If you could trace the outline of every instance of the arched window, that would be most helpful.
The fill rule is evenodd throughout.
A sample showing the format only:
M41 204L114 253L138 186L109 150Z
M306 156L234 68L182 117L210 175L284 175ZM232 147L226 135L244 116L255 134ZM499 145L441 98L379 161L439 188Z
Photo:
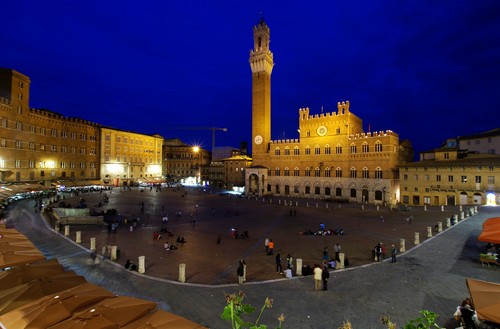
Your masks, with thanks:
M294 176L299 176L300 174L299 168L297 167L295 167L294 170Z
M369 151L369 144L365 142L364 142L362 146L362 153L368 153Z
M316 167L314 171L314 176L316 177L320 177L320 175L321 171L319 167Z
M275 169L275 176L280 176L280 168L278 167L276 168Z
M305 150L305 154L308 155L312 154L310 152L310 147L308 146L306 146Z
M306 186L305 189L305 194L310 194L310 186Z
M353 154L355 154L357 151L356 145L355 144L351 144L350 148L350 152Z
M325 187L325 194L326 196L330 196L331 194L331 188L329 187Z
M342 177L342 169L339 167L337 167L335 173L335 177L339 177L338 178Z
M328 166L325 170L324 175L326 177L331 177L331 170Z
M377 179L381 179L383 178L382 169L379 167L378 166L375 170L375 178Z
M382 143L380 141L376 141L375 146L375 152L382 152Z
M335 153L338 154L342 154L342 146L339 144L337 144L335 149Z
M320 188L321 187L317 186L315 188L315 193L316 195L320 195Z
M307 177L311 176L311 172L309 167L308 166L305 170L305 176L309 176Z
M329 155L330 153L331 155L331 149L330 145L327 144L325 147L324 153Z
M336 195L337 197L341 197L342 195L342 189L339 187L338 187L334 190L336 191Z
M275 155L279 156L280 155L280 151L279 147L276 147L275 150Z
M300 155L300 150L298 146L295 146L294 149L294 155Z
M298 185L295 185L294 188L294 193L298 194L299 192L300 194L300 189Z
M290 171L288 167L285 167L284 172L284 176L290 176Z
M284 154L285 155L290 155L290 151L289 147L285 147Z
M350 172L350 178L356 178L357 174L356 173L356 169L355 167L351 167Z
M362 170L362 177L365 178L369 178L369 171L367 167L364 167Z
M319 145L315 145L314 152L315 155L317 155L321 154Z
M352 198L356 198L356 189L352 188L351 190L350 188L350 195Z

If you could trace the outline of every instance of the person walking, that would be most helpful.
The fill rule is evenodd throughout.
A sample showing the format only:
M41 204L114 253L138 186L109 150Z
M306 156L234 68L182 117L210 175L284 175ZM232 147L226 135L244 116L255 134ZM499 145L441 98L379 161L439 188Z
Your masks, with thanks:
M323 291L327 291L328 285L328 280L330 276L327 265L324 265L322 272L323 290Z
M287 269L288 269L292 270L293 268L293 259L290 253L289 255L288 253L287 258Z
M275 258L276 262L276 269L277 273L283 274L282 267L281 261L282 263L282 261L280 253L277 253Z
M339 262L340 260L339 254L341 250L341 245L337 242L334 247L335 257L335 261Z
M269 243L270 241L268 237L266 237L265 240L264 245L265 243L265 251L267 255L269 252Z
M239 263L239 265L237 269L238 283L240 285L242 285L244 281L244 262L245 264L244 260L241 259Z
M391 263L395 263L396 261L397 247L396 249L395 244L392 244L391 249Z
M323 260L324 262L329 260L329 256L328 249L326 246L323 251Z
M381 259L382 251L382 248L381 243L378 243L375 247L374 249L375 253L375 259L378 263Z

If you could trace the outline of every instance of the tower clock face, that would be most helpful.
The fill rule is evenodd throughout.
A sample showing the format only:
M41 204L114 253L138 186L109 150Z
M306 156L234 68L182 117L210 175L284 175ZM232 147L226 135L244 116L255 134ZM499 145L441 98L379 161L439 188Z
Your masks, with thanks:
M317 129L317 133L319 136L323 136L326 135L327 131L327 130L326 126L319 126Z
M258 135L256 135L254 139L255 144L259 145L261 144L263 140L262 136Z

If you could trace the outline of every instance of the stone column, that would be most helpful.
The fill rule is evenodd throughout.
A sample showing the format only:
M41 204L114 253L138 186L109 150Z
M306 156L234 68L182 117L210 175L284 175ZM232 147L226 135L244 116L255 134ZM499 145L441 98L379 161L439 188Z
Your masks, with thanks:
M141 274L145 273L145 256L139 256L138 259L138 273L142 273Z
M415 238L414 243L416 245L420 244L419 236L420 234L419 232L415 232L414 235L414 240Z
M400 251L401 253L406 251L405 246L405 239L400 239Z
M432 237L432 228L433 227L429 226L427 228L427 236L428 238Z
M96 250L96 238L94 237L90 239L90 250L93 252L97 251Z
M186 265L185 263L181 263L180 265L179 263L179 276L178 281L182 283L184 283L186 281L185 270Z
M111 256L110 256L112 261L116 261L118 259L117 254L117 246L112 246L111 249Z
M438 232L442 232L442 222L438 222Z
M296 261L296 274L297 276L301 276L302 275L302 271L303 261L301 258L297 258Z
M65 225L65 229L64 234L65 236L69 236L70 234L70 227L69 225Z
M75 242L77 243L81 243L81 231L77 231L76 234Z

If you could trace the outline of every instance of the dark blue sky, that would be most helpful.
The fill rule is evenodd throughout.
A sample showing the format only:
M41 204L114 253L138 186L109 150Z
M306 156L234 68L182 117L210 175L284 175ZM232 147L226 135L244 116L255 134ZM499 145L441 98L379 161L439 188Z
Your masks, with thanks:
M168 1L25 0L3 2L0 23L0 67L14 68L32 79L30 103L32 107L50 109L65 115L79 117L106 125L148 134L158 133L167 138L177 137L189 144L201 143L204 148L211 148L211 130L174 130L175 127L226 127L229 131L216 133L216 146L238 146L241 141L251 142L251 73L248 61L253 42L252 30L262 15L271 29L271 46L275 61L272 79L272 138L297 138L298 108L308 107L315 113L335 111L338 101L350 100L352 112L363 119L365 130L394 130L403 139L410 139L417 152L435 147L448 137L475 133L500 127L500 0L410 1L315 1L313 5L300 1Z

